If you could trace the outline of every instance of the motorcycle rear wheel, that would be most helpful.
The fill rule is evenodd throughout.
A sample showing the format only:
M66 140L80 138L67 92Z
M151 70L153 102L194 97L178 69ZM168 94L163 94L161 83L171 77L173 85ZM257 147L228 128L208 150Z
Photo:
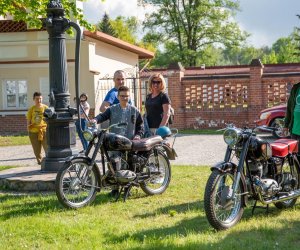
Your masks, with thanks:
M287 159L286 159L283 165L283 169L282 169L285 174L290 174L290 176L296 180L298 186L294 187L294 190L299 189L299 184L300 186L299 180L300 182L299 177L300 173L299 172L299 165L298 161L294 160L294 164L292 167L289 163ZM297 200L297 198L293 198L295 199L285 200L287 201L278 202L274 204L278 209L282 209L289 208L294 206Z
M232 191L232 186L234 178L233 173L225 172L227 173L222 173L216 170L214 170L211 174L207 182L205 191L204 200L204 206L206 215L209 222L216 230L225 230L233 226L240 221L243 214L244 208L242 204L242 195L241 197L242 190L241 181L238 185L236 196L233 200L225 198L230 195Z
M146 165L146 170L148 173L150 172L150 178L145 181L145 182L141 184L141 188L146 194L151 195L160 194L164 192L167 188L169 185L171 178L171 172L170 163L168 159L163 152L158 151L158 156L159 167L157 167L155 163L156 161L155 157L156 158L154 153L153 153L149 156L148 161ZM151 174L151 172L155 172L154 171L158 172L159 170L160 174Z
M76 159L75 157L71 162L60 169L57 175L56 179L55 188L57 197L60 202L64 207L76 209L87 205L93 202L95 199L97 191L99 188L98 182L99 178L99 174L94 165L91 170L92 171L88 171L89 165L88 160L80 158Z

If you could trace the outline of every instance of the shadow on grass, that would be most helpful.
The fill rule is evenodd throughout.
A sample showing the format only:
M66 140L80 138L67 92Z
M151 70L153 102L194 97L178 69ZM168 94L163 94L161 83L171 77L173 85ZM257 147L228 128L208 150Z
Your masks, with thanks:
M160 208L150 212L139 215L134 216L134 218L142 218L154 217L158 214L172 214L173 210L174 211L179 214L184 213L191 211L196 211L203 210L203 201L195 201L195 202L172 205Z
M128 238L138 242L138 243L143 244L146 239L151 241L151 246L153 241L154 244L158 243L157 240L164 239L167 237L175 236L186 237L192 233L200 233L209 230L209 226L205 217L203 216L198 216L191 219L184 219L174 226L162 227L144 230L139 231L133 234L131 233L126 233L121 236L117 236L111 235L108 236L107 244L116 243L125 243ZM155 250L157 246L153 247L151 248ZM157 239L154 241L150 239ZM168 248L171 249L173 248Z
M37 214L41 214L45 213L59 211L63 209L59 205L58 201L55 199L56 197L52 195L47 196L37 195L30 195L2 195L0 198L0 203L7 203L2 205L2 209L1 220L7 220L11 218L22 217L32 216ZM27 198L30 196L30 199Z
M54 193L44 194L29 193L20 195L4 194L0 195L0 204L2 204L2 210L0 218L3 220L7 220L11 218L20 217L34 216L36 214L43 214L51 212L61 212L72 211L72 209L65 208L58 200ZM100 205L104 203L107 203L112 201L108 195L104 193L98 193L96 198L96 202L94 202L90 205Z
M2 207L1 219L7 220L13 217L19 217L32 216L36 214L41 214L51 212L59 212L72 211L72 209L64 207L58 200L55 193L43 193L45 194L37 193L33 193L13 194L14 193L5 194L5 193L0 195L0 204L3 204ZM102 191L99 193L97 193L95 201L90 204L90 206L96 206L107 203L116 202L114 198L109 195L110 192ZM128 199L138 199L143 198L147 195L140 193ZM122 196L117 202L123 202Z

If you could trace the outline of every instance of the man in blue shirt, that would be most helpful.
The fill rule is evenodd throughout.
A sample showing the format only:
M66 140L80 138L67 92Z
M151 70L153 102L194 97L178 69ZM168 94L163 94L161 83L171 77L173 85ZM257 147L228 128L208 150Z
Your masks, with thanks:
M118 91L119 87L124 86L125 82L126 75L124 71L122 70L117 70L114 74L114 78L113 78L115 85L115 87L110 90L106 95L104 100L100 107L100 111L103 112L109 107L115 104L118 104L119 102L118 95ZM131 102L129 99L128 103L131 104Z

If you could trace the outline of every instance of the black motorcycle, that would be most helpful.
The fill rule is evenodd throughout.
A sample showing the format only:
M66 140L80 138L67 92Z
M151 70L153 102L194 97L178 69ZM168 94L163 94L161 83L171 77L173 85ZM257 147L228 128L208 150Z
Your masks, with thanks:
M132 187L140 187L147 195L162 194L167 188L171 179L171 171L169 159L175 159L176 153L174 149L165 139L158 135L138 140L130 140L123 136L108 132L111 127L122 127L128 125L124 123L111 125L108 129L97 130L95 126L88 127L84 134L85 139L89 141L89 145L86 151L71 157L59 171L56 180L56 194L61 204L68 208L80 208L94 201L97 192L104 188L120 188L119 196L116 199L117 201L122 193L125 201ZM99 169L96 158L99 153L101 157L102 170Z
M257 206L257 202L262 203L267 210L270 204L274 204L278 209L293 207L295 204L298 196L300 196L299 181L300 166L297 158L298 144L297 140L287 139L280 139L270 143L256 136L255 131L247 128L241 129L228 125L224 133L224 141L228 145L225 156L224 161L217 164L211 168L212 172L207 182L205 191L204 202L204 206L207 218L209 222L215 229L220 230L229 229L241 220L245 206L252 204L252 215L255 209L262 206Z

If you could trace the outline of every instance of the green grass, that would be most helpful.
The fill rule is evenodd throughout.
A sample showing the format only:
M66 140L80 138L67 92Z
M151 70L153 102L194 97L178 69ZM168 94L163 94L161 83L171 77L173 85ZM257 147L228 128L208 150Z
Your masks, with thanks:
M0 166L0 171L6 170L7 169L19 167L17 166Z
M28 195L20 196L5 194L0 195L0 235L1 249L132 249L223 249L227 250L240 249L299 249L300 237L300 213L298 205L292 209L280 210L271 205L269 214L267 216L264 210L256 210L255 215L251 217L251 209L247 208L241 221L234 227L226 231L216 232L207 222L203 207L203 198L206 181L210 173L209 167L174 166L172 170L172 182L164 194L155 196L145 196L141 190L134 189L132 195L125 203L121 201L115 202L108 197L107 192L101 192L91 206L76 210L66 210L59 204L55 195Z
M11 146L22 145L26 145L30 144L30 140L28 136L29 135L22 135L18 136L0 136L0 146Z

